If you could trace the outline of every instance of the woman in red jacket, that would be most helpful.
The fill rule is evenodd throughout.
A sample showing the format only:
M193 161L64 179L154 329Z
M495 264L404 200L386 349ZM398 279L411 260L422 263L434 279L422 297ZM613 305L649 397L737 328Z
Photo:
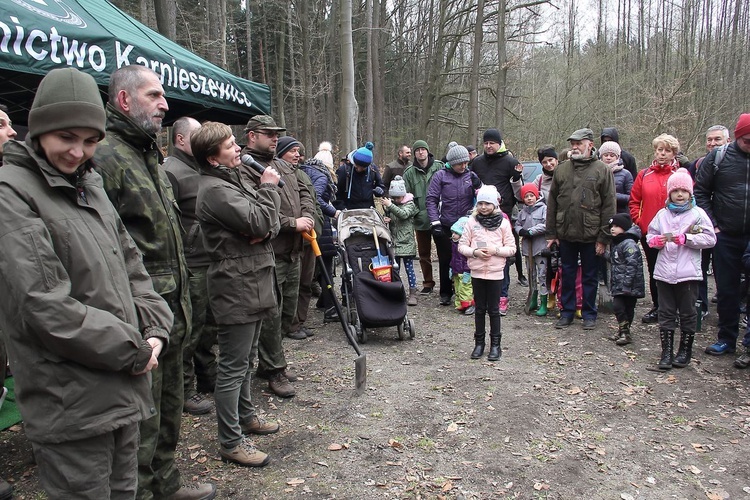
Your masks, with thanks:
M649 167L638 172L632 186L629 203L629 210L633 223L639 226L643 235L647 234L649 224L660 209L664 207L667 196L667 180L673 172L680 167L676 157L680 147L678 140L673 136L666 134L661 134L652 141L655 153L653 162ZM646 257L649 276L649 283L653 304L652 309L642 317L642 323L656 323L658 319L658 294L656 284L653 275L658 250L650 248L643 237L641 243Z

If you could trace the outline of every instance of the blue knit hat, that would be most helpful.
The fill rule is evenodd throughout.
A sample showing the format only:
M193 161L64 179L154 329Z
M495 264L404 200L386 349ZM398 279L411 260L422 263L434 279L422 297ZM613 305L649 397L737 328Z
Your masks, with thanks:
M373 160L373 155L372 151L375 145L371 142L368 142L363 146L349 154L349 160L354 164L363 167L369 167Z

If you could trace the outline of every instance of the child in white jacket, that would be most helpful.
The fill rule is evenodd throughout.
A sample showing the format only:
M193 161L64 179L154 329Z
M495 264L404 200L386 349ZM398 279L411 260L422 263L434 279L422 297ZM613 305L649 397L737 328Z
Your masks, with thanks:
M490 316L490 350L487 360L496 362L501 356L501 318L499 308L501 284L503 278L506 258L515 255L516 249L511 224L499 207L499 194L493 185L484 185L477 191L477 201L475 210L466 224L459 243L459 252L467 258L471 274L475 305L475 346L470 359L477 359L482 356L485 346L485 313Z
M696 302L698 295L698 286L702 280L701 261L701 249L714 247L716 238L712 222L702 208L696 206L693 196L693 181L686 169L680 168L667 179L668 200L665 207L659 211L648 226L647 243L652 248L659 249L653 274L659 294L659 307L658 314L662 352L657 368L661 370L668 370L673 367L684 367L690 362L697 320ZM674 332L678 313L680 320L681 337L678 353L673 355Z

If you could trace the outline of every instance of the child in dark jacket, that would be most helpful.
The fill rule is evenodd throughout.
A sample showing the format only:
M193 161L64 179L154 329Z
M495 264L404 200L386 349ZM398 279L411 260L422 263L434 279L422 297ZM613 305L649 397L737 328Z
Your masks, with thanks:
M618 345L623 346L632 343L630 327L634 317L637 299L645 297L645 284L643 272L643 258L638 243L641 237L640 228L632 224L629 214L621 213L615 215L610 221L610 232L613 237L609 252L609 259L611 264L610 290L613 300L613 307L618 323L618 330L609 338Z
M458 221L451 226L452 251L452 255L450 264L455 295L454 297L455 307L458 311L470 316L474 314L475 310L470 270L467 258L459 252L458 247L460 239L463 234L465 224L468 222L468 217L461 217Z

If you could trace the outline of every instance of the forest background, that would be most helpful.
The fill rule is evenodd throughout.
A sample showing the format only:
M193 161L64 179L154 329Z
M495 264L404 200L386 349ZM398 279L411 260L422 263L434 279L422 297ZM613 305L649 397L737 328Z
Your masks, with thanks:
M548 142L561 148L571 131L588 125L598 135L602 127L617 126L623 146L637 156L640 167L651 162L651 140L661 132L675 135L691 159L704 154L704 132L711 124L724 124L732 130L740 113L750 111L750 2L742 0L426 0L111 0L118 8L229 72L271 86L273 117L306 146L311 157L320 142L327 139L343 154L368 141L375 142L375 162L381 165L393 160L397 146L426 138L436 157L443 157L448 141L479 145L484 128L499 127L508 146L520 159L536 159L535 149Z

